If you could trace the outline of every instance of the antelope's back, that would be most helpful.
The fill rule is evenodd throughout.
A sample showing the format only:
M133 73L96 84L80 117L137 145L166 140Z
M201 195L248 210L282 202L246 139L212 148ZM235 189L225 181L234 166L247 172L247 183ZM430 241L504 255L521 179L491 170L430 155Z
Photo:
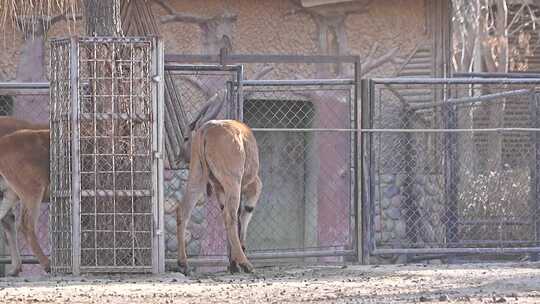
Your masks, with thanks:
M213 138L209 141L217 143L217 148L223 152L227 151L230 155L227 156L232 159L235 157L231 154L241 151L243 151L245 159L244 168L244 174L246 179L249 180L258 174L259 166L258 146L254 135L251 129L245 124L239 121L233 120L210 120L203 125L199 130L201 132L201 136L206 136L211 135ZM237 149L224 146L229 143L237 143L243 145L242 149Z

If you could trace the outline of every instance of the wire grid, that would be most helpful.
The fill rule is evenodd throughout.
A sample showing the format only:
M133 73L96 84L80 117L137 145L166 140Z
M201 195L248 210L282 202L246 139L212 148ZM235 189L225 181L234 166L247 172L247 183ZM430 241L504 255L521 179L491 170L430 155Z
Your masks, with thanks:
M152 41L148 39L115 39L109 40L85 39L79 43L80 134L81 220L81 270L104 269L113 269L126 271L137 270L151 270L152 262L152 225L153 221L152 206L152 100L151 71Z
M57 272L72 272L74 254L80 249L80 272L146 272L152 270L153 204L152 144L153 140L152 55L154 43L152 38L82 38L77 40L58 40L52 54L52 80L51 95L54 107L52 113L53 120L52 177L53 198L57 201L51 209L53 258ZM73 158L78 161L80 173L76 178L80 181L80 201L73 197L71 166ZM77 83L70 74L70 55L77 60ZM77 108L71 108L72 98L70 88L77 85L78 99ZM70 149L72 141L71 136L76 136L79 151ZM79 122L78 126L70 125L74 110ZM70 204L79 204L80 217L73 217L75 206ZM73 227L79 225L80 235L70 235ZM70 240L80 238L80 248L74 248L78 243L70 244ZM77 50L77 54L69 53L72 47Z
M354 168L352 144L353 134L351 130L355 126L352 100L353 86L345 85L305 86L264 86L244 87L244 120L254 131L259 148L260 162L260 173L263 185L262 193L249 228L247 246L249 253L266 252L292 251L296 252L324 250L354 250L355 209L354 204Z
M72 208L73 196L72 187L71 147L73 130L71 117L72 113L71 102L70 70L71 62L70 53L71 45L68 40L59 40L51 42L50 59L51 64L50 81L50 101L51 105L50 118L51 125L50 170L51 179L50 183L51 203L49 212L50 258L52 273L65 273L70 271L72 266Z
M212 71L198 71L195 66L192 70L178 71L168 71L167 91L166 94L167 103L165 109L165 127L166 131L165 144L167 156L165 163L165 168L170 169L179 169L179 156L184 137L188 134L182 134L181 124L188 124L194 121L195 117L201 109L213 96L217 94L218 98L226 98L229 91L226 84L237 80L238 76L237 71L230 71L222 70L218 67ZM229 117L230 105L228 102L221 112L219 118Z
M212 71L200 71L195 68L181 71L168 72L175 89L176 99L165 107L165 144L167 156L165 163L165 183L164 187L165 201L165 238L166 256L174 260L177 256L176 217L175 208L181 201L188 175L188 170L180 166L179 159L180 149L184 139L179 133L178 118L173 115L181 110L185 113L186 124L192 123L203 106L216 94L221 98L228 98L226 104L217 118L229 118L230 100L237 97L236 93L232 93L227 84L238 78L238 71L223 70L219 67ZM221 213L215 212L218 203L211 197L209 203L199 202L193 212L186 234L187 251L190 256L226 256L226 239L222 232L224 228ZM170 94L170 87L166 93ZM169 107L176 107L180 109L174 109Z
M536 180L538 160L535 153L538 133L536 118L537 104L534 97L534 85L502 84L495 81L485 84L429 84L391 85L373 84L374 97L372 127L382 131L370 133L373 185L371 214L374 248L400 252L415 249L473 248L538 247L538 213ZM477 102L469 102L475 97Z

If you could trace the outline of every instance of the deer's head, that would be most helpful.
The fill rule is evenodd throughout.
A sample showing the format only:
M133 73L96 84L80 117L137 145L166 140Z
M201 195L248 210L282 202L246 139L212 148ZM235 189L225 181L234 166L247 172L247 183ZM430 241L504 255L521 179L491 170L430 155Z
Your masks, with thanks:
M225 102L225 96L224 92L218 91L215 95L211 97L199 112L193 121L189 125L189 131L184 135L183 142L180 148L179 157L179 162L187 164L191 161L191 141L197 130L207 122L211 120L216 119L221 111Z

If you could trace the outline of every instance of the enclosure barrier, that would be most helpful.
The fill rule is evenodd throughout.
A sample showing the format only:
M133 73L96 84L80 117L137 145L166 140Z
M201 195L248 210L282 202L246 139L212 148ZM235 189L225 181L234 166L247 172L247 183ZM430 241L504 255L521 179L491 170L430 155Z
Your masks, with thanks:
M469 78L394 78L365 80L363 87L364 98L362 136L363 156L364 245L365 253L377 256L389 254L412 254L531 253L540 251L539 174L540 167L539 108L537 88L540 84L540 78L522 77L473 77Z
M48 110L49 82L0 82L0 116L10 116L30 122L48 124L48 119L49 115ZM36 230L39 239L43 241L47 241L48 232L48 204L45 203L41 205L41 211ZM22 264L38 264L37 260L33 255L22 234L18 234L20 247L21 245ZM1 250L0 264L11 264L11 259L8 255L6 245L2 239L0 242L0 252ZM47 242L45 244L41 243L46 255L49 251ZM35 266L37 270L40 266ZM28 268L25 270L33 270ZM17 213L21 210L16 210Z
M50 103L51 141L51 205L50 212L51 264L53 273L120 272L162 272L164 268L163 252L162 187L162 144L161 133L163 117L161 97L162 83L162 46L155 38L97 38L54 39L51 43Z
M187 179L187 168L175 164L177 155L170 153L177 149L182 117L186 118L185 125L189 124L202 106L214 96L226 97L226 106L218 117L240 119L253 128L259 147L263 191L248 230L247 256L256 263L341 261L345 258L357 259L357 222L356 152L356 102L359 91L359 58L355 56L222 55L216 56L184 55L169 55L165 57L165 69L170 77L174 92L167 92L166 114L173 119L165 121L165 141L168 146L165 167L165 216L167 261L174 264L177 256L175 207L182 199L182 188ZM227 266L227 242L220 209L212 197L206 204L196 204L186 233L187 250L191 265L210 266ZM312 79L321 64L328 65L341 65L354 75L351 79ZM291 80L289 76L303 73L304 79ZM262 80L263 76L272 80Z

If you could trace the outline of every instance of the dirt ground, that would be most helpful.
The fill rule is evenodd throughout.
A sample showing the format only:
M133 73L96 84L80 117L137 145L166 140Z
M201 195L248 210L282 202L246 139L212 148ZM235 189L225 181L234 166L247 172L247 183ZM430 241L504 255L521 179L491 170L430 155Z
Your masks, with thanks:
M455 265L423 265L361 266L356 265L304 267L285 266L258 268L256 274L231 275L227 273L199 273L187 278L176 272L158 276L146 275L59 277L46 276L21 278L0 278L0 303L110 303L114 304L141 303L149 304L160 303L412 303L420 302L429 303L540 303L540 263L522 263L477 264Z

